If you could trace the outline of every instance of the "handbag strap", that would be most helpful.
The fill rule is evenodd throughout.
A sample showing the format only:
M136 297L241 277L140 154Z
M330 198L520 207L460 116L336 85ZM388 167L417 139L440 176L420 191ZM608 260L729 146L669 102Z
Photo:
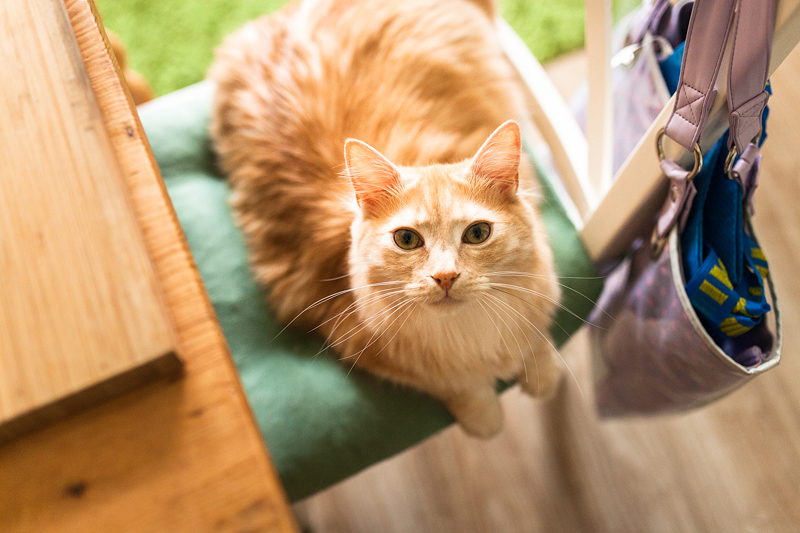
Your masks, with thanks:
M767 83L773 38L776 4L775 0L740 0L738 15L735 22L731 63L728 74L728 99L730 110L730 148L734 146L738 154L743 154L748 145L752 144L761 131L762 117L769 95L765 87ZM747 27L747 32L741 28L743 20Z
M716 95L716 83L725 50L737 0L697 0L694 5L685 44L681 73L673 110L665 126L665 134L691 152L698 143L709 112Z
M628 36L628 43L640 43L646 33L658 34L654 29L658 26L671 9L671 5L669 0L654 0L650 10L639 10L639 15L633 23Z
M647 33L666 39L673 48L677 46L685 40L694 0L652 0L652 5L650 9L641 9L639 15L631 24L626 42L630 44L641 43Z
M673 110L663 130L656 140L662 170L670 182L670 191L654 232L654 243L663 241L676 222L683 227L696 191L691 181L702 166L702 154L698 143L716 95L716 85L730 30L733 24L733 43L730 56L728 92L731 151L728 168L731 169L734 157L750 147L749 154L753 153L753 145L761 129L761 119L770 94L765 89L767 81L775 16L775 0L695 0L687 35L680 77ZM663 157L661 145L664 134L695 154L695 163L692 169L686 170L671 159ZM747 162L756 160L752 155L745 161L738 161L734 171L738 175L746 176L750 171Z

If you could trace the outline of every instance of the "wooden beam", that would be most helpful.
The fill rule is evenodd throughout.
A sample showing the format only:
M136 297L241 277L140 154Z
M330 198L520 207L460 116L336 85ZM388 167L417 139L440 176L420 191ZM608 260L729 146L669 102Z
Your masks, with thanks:
M176 374L181 366L175 354L174 328L140 228L128 196L129 192L90 83L84 72L77 43L69 26L64 24L65 12L62 4L6 0L0 13L0 145L0 370L0 441L7 440L162 375Z
M586 139L565 101L560 95L539 63L522 40L502 18L498 18L496 22L497 31L503 50L525 84L529 92L532 118L536 126L551 149L556 167L562 179L564 185L581 217L585 218L593 208L591 192L592 188L587 175L587 148Z
M170 202L137 115L109 50L97 13L89 0L46 1L5 0L3 8L35 5L57 12L64 27L71 27L77 39L79 52L72 60L82 65L80 75L88 77L115 155L129 191L128 198L139 223L176 332L177 349L185 366L180 379L152 384L0 447L0 532L167 531L296 531L292 514L245 397L223 335ZM32 37L28 46L38 46L38 40Z
M586 134L588 149L588 167L587 172L592 189L591 198L601 198L611 185L612 181L614 130L612 72L610 64L611 58L611 37L613 20L611 0L585 0L585 35L587 59L588 97Z

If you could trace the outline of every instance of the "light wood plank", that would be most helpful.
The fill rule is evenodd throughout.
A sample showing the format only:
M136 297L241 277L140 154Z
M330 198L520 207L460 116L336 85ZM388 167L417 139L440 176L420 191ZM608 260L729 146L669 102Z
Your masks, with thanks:
M593 211L598 199L592 193L592 187L587 174L588 167L586 138L565 101L558 93L549 77L522 40L502 18L498 18L495 23L499 39L504 52L527 88L530 96L528 101L531 118L551 150L553 159L566 189L580 216L584 219Z
M179 369L172 326L123 179L90 84L84 72L76 40L65 21L66 13L61 4L6 0L0 16L0 125L0 256L0 285L3 294L0 309L0 440L7 439L77 408L119 393L148 378Z
M614 139L611 57L611 38L613 21L611 0L584 0L586 53L588 61L588 99L586 133L588 149L588 171L589 181L592 187L591 196L595 198L602 198L605 192L611 186L612 174L613 145Z
M176 326L178 351L184 363L184 375L176 381L153 384L0 447L0 532L171 531L296 531L283 491L250 411L224 339L161 180L140 123L111 56L96 12L88 0L64 0L70 17L62 22L72 24L91 85L96 95L117 158L131 193L130 198L163 289L169 313ZM39 2L56 7L60 2Z

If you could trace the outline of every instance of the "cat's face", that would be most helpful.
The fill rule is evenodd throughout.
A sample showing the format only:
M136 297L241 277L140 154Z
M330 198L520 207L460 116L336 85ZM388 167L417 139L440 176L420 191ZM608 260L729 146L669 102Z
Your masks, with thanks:
M413 302L426 313L445 314L482 304L497 278L509 272L530 272L536 268L536 243L530 206L518 196L518 169L520 153L519 129L515 123L509 122L500 127L471 160L458 164L411 168L396 167L378 153L363 143L349 140L346 151L349 176L353 182L361 212L353 224L350 260L354 286L372 286L359 290L362 301L377 309Z

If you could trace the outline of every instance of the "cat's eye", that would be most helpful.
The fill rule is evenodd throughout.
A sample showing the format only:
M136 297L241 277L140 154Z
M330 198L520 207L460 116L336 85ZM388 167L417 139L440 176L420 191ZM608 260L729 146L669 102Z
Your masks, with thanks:
M420 235L414 231L406 228L402 228L394 231L393 236L395 244L400 248L406 250L411 250L419 247L423 245L423 241Z
M479 244L485 242L489 237L491 233L491 227L489 223L483 222L478 222L468 227L462 238L463 242L471 244Z

